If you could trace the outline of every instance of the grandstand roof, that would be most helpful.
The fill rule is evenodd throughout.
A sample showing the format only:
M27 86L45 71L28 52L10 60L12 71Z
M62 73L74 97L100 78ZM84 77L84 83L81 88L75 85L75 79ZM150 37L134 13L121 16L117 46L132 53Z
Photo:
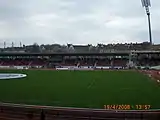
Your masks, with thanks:
M113 55L117 56L120 55L118 56L123 55L129 55L129 52L109 52L107 53L0 53L0 56L55 56L59 55L64 56L94 56L97 55L95 56L109 55Z

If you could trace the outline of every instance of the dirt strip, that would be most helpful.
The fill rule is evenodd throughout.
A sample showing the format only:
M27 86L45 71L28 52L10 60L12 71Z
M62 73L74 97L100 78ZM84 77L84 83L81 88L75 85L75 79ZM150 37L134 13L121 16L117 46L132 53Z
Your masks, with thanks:
M153 79L151 80L154 80L159 86L160 84L160 71L154 70L140 70L142 71L138 71L144 74L149 76L149 77Z

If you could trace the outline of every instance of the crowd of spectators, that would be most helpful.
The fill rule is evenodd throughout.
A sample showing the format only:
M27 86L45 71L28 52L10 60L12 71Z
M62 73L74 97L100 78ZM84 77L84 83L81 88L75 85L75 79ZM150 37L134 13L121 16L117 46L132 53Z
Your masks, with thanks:
M139 55L136 59L122 58L115 58L111 59L107 58L77 58L79 59L75 58L74 59L72 58L62 59L58 61L53 61L56 59L52 59L36 58L0 58L0 66L35 66L42 66L46 68L48 67L53 68L56 66L94 66L118 66L127 67L128 63L130 62L134 62L135 65L140 66L155 66L160 65L160 56L150 55L152 56L144 55Z
M46 67L52 64L52 67L59 66L126 66L126 65L128 61L127 59L116 59L112 60L108 59L95 59L85 60L73 59L69 59L63 60L60 62L55 62L44 59L36 58L38 59L18 59L20 58L16 59L9 58L5 59L0 59L0 66L46 66Z

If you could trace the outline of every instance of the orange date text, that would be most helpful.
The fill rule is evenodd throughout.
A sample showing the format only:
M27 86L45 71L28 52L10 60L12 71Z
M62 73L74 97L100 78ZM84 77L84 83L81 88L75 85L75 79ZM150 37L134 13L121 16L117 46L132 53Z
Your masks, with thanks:
M147 110L151 109L151 105L126 105L128 104L124 105L123 104L121 105L114 104L112 105L104 105L104 109L109 110Z
M114 104L116 105L112 104L114 105L104 105L104 109L109 110L131 110L131 108L132 110L131 105L118 105Z

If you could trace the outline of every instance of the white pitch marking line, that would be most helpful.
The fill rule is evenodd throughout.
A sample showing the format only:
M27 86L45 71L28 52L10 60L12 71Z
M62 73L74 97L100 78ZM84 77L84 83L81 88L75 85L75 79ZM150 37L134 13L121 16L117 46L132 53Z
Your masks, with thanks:
M87 89L88 87L88 89L92 87L95 82L95 78L88 86Z

